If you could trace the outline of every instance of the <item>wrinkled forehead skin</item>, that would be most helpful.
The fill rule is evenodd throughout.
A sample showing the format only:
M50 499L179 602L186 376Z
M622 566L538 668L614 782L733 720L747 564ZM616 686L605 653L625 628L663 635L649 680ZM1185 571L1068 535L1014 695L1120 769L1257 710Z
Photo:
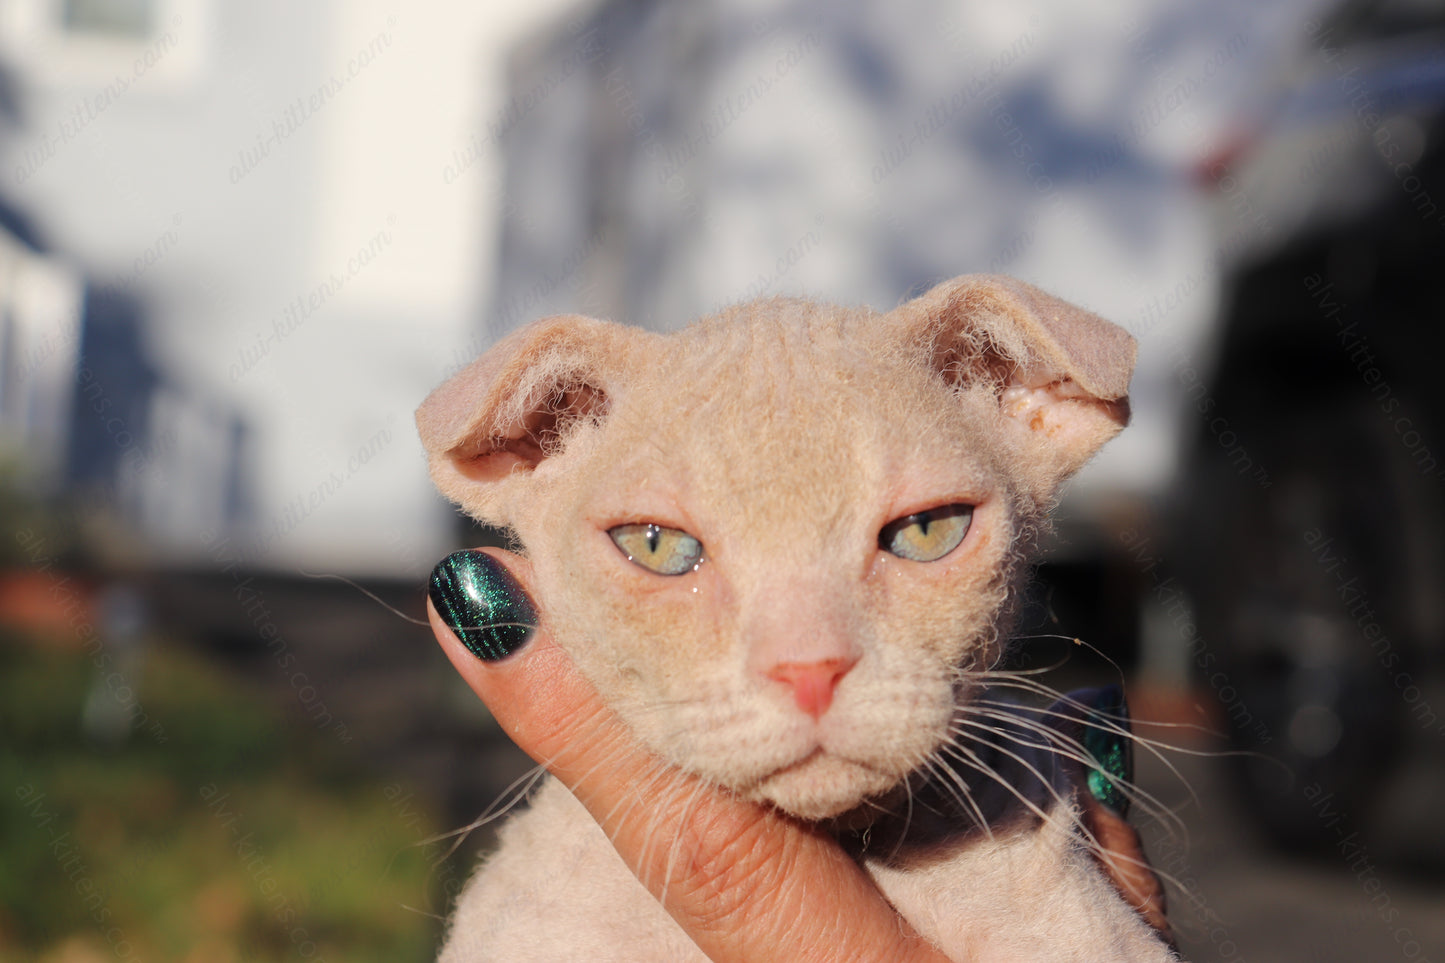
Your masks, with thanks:
M552 633L628 717L712 677L703 665L723 666L745 658L748 621L777 608L796 611L800 633L826 611L851 633L911 636L911 645L935 651L941 666L955 663L991 620L999 598L988 588L1012 569L1015 506L1004 469L1009 455L996 400L990 392L953 391L930 366L886 338L880 314L793 302L741 307L666 338L640 334L608 390L609 410L594 424L583 422L533 473L533 486L507 506L508 520L531 558L538 601ZM901 515L947 503L991 501L988 526L993 533L970 578L951 583L952 599L898 597L884 607L868 579L882 526ZM604 532L613 525L647 521L683 529L701 540L711 572L687 605L669 578L643 578L645 598Z
M1046 507L1058 486L1128 421L1127 385L1134 357L1134 341L1121 328L1022 282L1001 276L967 275L945 282L883 315L776 299L736 307L671 338L577 316L546 317L512 334L430 394L416 416L438 489L480 520L520 531L532 529L543 494L590 482L567 475L601 468L594 456L631 457L645 444L660 449L663 438L698 455L697 466L720 464L736 492L781 482L765 454L824 451L836 462L836 447L850 443L867 452L938 450L935 434L980 466L1007 467L1000 474L1035 506ZM569 444L557 445L559 427ZM954 405L943 399L951 385Z
M997 430L998 407L990 395L955 391L886 331L877 312L777 300L741 306L670 336L637 338L609 394L609 410L599 425L577 427L560 454L537 468L538 489L507 513L524 545L542 555L553 555L554 533L592 520L615 523L658 520L680 524L706 543L709 555L764 556L773 569L848 563L863 557L896 506L916 510L933 506L907 502L913 492L977 497L1006 488L1007 434Z

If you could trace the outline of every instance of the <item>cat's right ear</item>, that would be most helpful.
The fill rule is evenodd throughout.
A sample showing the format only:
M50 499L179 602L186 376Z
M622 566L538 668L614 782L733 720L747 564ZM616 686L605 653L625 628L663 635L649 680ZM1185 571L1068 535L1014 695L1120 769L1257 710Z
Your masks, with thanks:
M608 409L615 379L636 333L623 326L574 315L543 318L514 332L433 391L416 412L417 427L428 456L432 478L442 494L461 505L470 514L494 524L507 523L496 514L504 489L526 477L546 459L559 453L577 429L598 421Z

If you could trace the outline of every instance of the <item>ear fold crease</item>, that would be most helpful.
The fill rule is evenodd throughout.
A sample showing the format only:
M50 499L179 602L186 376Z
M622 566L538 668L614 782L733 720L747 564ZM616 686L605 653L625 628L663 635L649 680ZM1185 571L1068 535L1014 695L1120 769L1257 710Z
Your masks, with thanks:
M1053 451L1053 465L1045 484L1054 485L1080 467L1128 421L1127 390L1136 354L1135 340L1120 327L1013 278L973 274L945 282L888 315L905 339L911 338L926 350L938 374L953 387L982 384L993 387L1004 414L1016 419Z
M475 514L493 499L495 486L515 473L530 470L560 450L569 433L583 421L598 421L609 409L607 383L626 355L622 340L636 334L615 324L573 315L545 318L515 331L431 393L416 412L418 430L429 457L432 476L441 492Z

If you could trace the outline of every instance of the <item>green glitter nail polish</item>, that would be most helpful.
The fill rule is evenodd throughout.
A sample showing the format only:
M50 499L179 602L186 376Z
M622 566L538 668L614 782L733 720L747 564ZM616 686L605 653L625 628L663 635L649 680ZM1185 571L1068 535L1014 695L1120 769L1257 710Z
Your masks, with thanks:
M536 611L524 591L503 565L489 554L465 549L449 555L438 564L431 575L428 594L438 613L471 653L484 661L496 661L513 653L529 639L538 621Z
M1120 686L1109 686L1100 690L1092 701L1092 709L1086 722L1083 737L1084 746L1099 766L1088 771L1086 777L1088 789L1095 799L1122 815L1127 815L1130 800L1121 787L1132 780L1132 744L1127 734L1130 729L1128 710Z

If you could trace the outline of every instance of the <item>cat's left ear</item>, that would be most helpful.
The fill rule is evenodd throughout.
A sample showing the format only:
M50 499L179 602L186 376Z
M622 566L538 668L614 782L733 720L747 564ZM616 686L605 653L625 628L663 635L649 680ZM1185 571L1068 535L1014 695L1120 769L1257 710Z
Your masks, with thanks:
M1003 415L1022 428L1043 456L1044 482L1052 486L1078 470L1104 443L1127 424L1129 416L1127 392L1136 354L1136 342L1126 331L1100 317L1017 280L1003 276L969 275L945 282L891 312L888 317L916 353L920 363L929 365L952 387L962 390L982 388L992 391Z

